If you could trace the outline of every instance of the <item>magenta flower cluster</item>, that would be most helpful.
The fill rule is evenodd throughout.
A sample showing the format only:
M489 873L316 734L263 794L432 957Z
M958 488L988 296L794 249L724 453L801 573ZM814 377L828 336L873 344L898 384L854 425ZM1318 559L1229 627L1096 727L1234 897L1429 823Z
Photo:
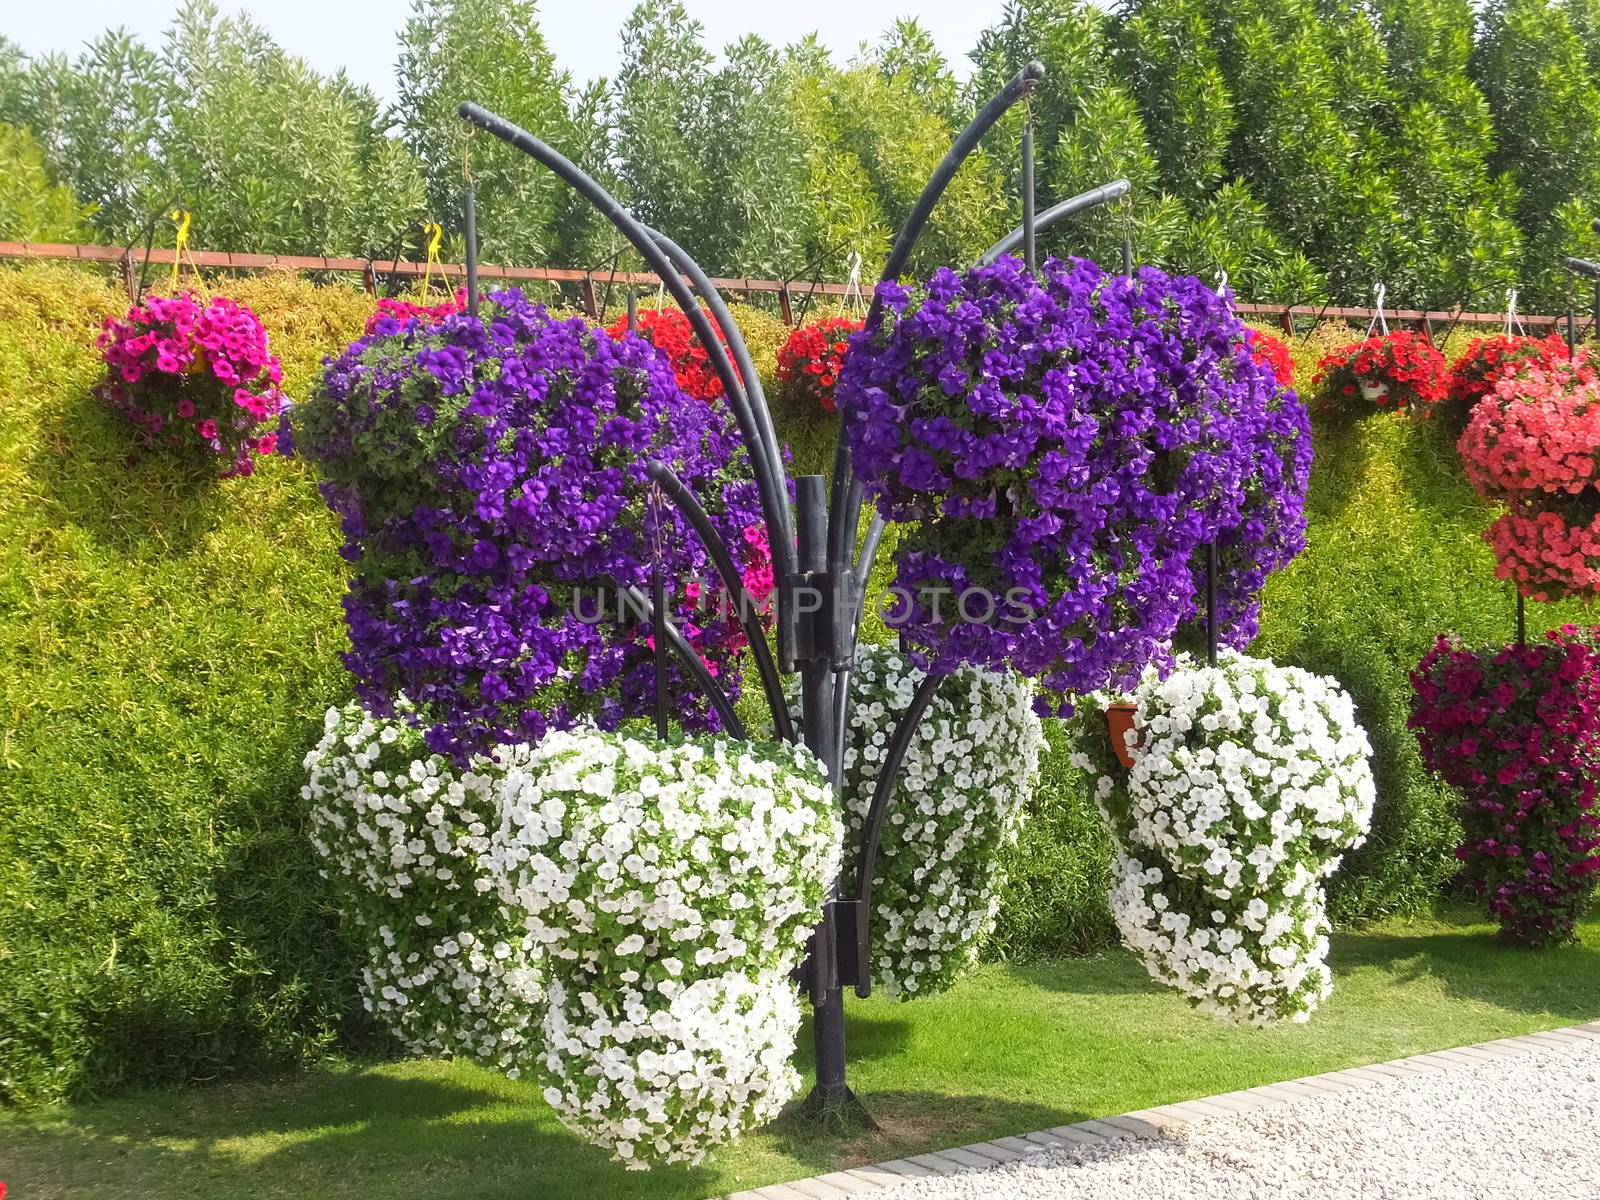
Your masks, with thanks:
M1471 649L1452 638L1441 636L1410 677L1417 698L1408 725L1415 731L1425 764L1461 793L1464 840L1457 852L1464 881L1481 897L1508 940L1539 947L1571 940L1577 922L1588 909L1600 871L1600 818L1595 811L1596 779L1600 772L1600 658L1595 631L1566 626L1533 643Z
M716 579L700 541L668 502L650 503L645 464L653 458L667 463L702 500L741 567L759 570L766 538L746 534L761 521L749 462L728 409L684 396L665 357L638 335L613 340L576 318L562 322L512 289L486 297L482 319L455 313L436 323L382 317L371 333L328 362L312 399L291 411L297 452L320 464L324 499L343 520L346 557L354 566L345 606L357 692L371 711L388 714L402 694L417 706L432 750L459 756L505 742L536 742L546 731L592 720L606 729L651 709L653 636L647 620L619 608L614 585L650 594L653 561L670 584L675 622L726 688L737 695L739 631L707 604L701 583ZM674 662L675 716L691 727L715 728L717 718Z
M879 285L886 316L878 330L855 334L837 393L858 477L887 520L916 523L899 543L895 620L922 662L938 673L964 663L1018 670L1060 694L1131 687L1147 663L1169 663L1174 634L1202 618L1207 544L1219 547L1218 622L1221 643L1241 647L1257 633L1261 584L1304 547L1304 498L1312 456L1307 409L1252 353L1229 303L1199 280L1141 267L1132 277L1110 275L1087 260L1049 261L1037 277L1013 258L959 274L943 269L916 292L894 283Z
M248 308L220 295L205 300L187 292L171 297L150 296L121 318L108 318L97 342L109 372L97 391L103 400L139 428L146 448L164 444L211 453L226 461L225 475L253 473L255 456L274 453L277 434L262 428L284 409L279 360L270 353L267 334L259 318Z

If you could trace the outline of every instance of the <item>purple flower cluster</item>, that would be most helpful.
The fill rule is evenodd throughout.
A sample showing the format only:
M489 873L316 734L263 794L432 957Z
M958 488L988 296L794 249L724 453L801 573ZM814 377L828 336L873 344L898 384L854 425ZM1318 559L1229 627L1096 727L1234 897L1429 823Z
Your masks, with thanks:
M1219 549L1218 622L1221 642L1242 647L1257 633L1260 586L1304 547L1304 501L1312 454L1306 407L1249 350L1242 325L1226 301L1199 280L1141 267L1132 277L1109 275L1087 260L1049 261L1037 278L1013 258L960 274L942 269L920 290L880 284L886 317L878 329L855 335L838 389L856 471L887 520L919 523L901 540L896 583L911 609L900 629L933 671L946 672L963 662L1016 670L1063 694L1132 686L1145 664L1170 662L1173 634L1202 614L1206 545ZM960 604L968 593L987 597L982 603Z
M1415 731L1425 764L1462 793L1463 842L1457 851L1464 881L1481 897L1509 940L1536 947L1570 941L1600 878L1600 813L1596 809L1596 779L1600 772L1600 656L1595 631L1568 626L1548 632L1544 641L1473 649L1442 635L1410 676L1417 700L1408 724Z
M761 521L748 459L726 407L688 398L676 386L670 364L641 337L613 340L577 319L558 321L514 290L489 295L482 320L460 313L434 325L385 317L337 358L329 358L313 398L292 411L297 452L320 464L324 499L343 520L345 557L355 566L344 605L352 650L344 657L364 704L385 715L404 694L426 721L429 748L458 756L591 720L607 728L650 709L652 631L629 614L619 619L612 583L649 593L653 560L673 587L674 621L729 691L737 693L737 640L725 621L697 622L694 581L713 578L703 546L669 503L650 504L645 465L652 458L668 463L700 498L737 557L751 547L743 532ZM692 727L714 728L716 717L674 667L675 715Z

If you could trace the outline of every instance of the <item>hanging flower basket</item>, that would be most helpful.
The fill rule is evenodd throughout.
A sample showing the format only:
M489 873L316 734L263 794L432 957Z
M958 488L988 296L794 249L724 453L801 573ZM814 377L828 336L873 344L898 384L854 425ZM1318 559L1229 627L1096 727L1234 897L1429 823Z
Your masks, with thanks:
M912 738L891 801L874 875L870 971L875 985L904 1000L943 992L974 964L998 914L1004 850L1015 842L1022 825L1025 805L1034 793L1044 741L1043 725L1031 706L1035 689L1023 678L964 667L942 680L928 711ZM924 677L897 649L863 646L857 650L852 681L853 701L844 754L843 800L850 844L859 846L883 763L885 733ZM847 864L844 893L855 894L854 864Z
M1133 277L1109 275L1088 260L1049 261L1036 277L1014 258L958 274L942 269L920 290L882 283L883 324L853 339L837 394L857 474L886 520L914 523L898 541L894 625L930 669L944 673L963 663L1018 672L1063 695L1132 685L1147 662L1167 660L1173 631L1195 617L1206 543L1219 546L1218 625L1223 644L1244 644L1256 633L1260 585L1303 547L1311 448L1305 407L1248 351L1242 325L1225 299L1200 280L1142 267Z
M841 827L819 762L803 747L712 738L664 744L597 732L556 732L539 744L505 800L492 854L506 906L522 915L529 936L544 950L549 998L535 1071L544 1096L567 1126L633 1169L659 1162L692 1163L777 1114L801 1082L791 1062L802 1014L791 972L798 966L841 857Z
M1571 356L1565 341L1559 334L1552 333L1543 338L1520 335L1502 335L1474 339L1451 367L1448 401L1434 413L1459 431L1465 427L1476 404L1494 391L1501 379L1516 373L1525 365L1548 369L1569 361Z
M377 300L375 310L367 319L364 331L366 335L392 335L398 333L410 322L415 321L425 328L437 325L450 316L467 311L467 295L465 287L460 287L446 300L433 305L394 297L382 297Z
M275 453L277 437L271 427L285 407L280 361L270 353L267 333L255 313L228 298L184 292L172 297L148 296L121 318L107 318L97 342L108 370L96 393L139 430L141 445L147 449L166 448L224 465L222 476L253 474L256 457Z
M1396 331L1337 349L1320 360L1314 382L1319 410L1363 417L1377 411L1416 409L1425 417L1448 398L1449 374L1447 361L1424 335L1411 331Z
M676 307L660 309L641 309L636 314L636 336L653 346L665 357L680 389L689 396L708 403L724 395L724 386L687 315ZM612 339L622 339L629 331L625 314L605 329ZM725 351L727 347L726 339L708 309L701 312L716 330Z
M1596 631L1567 626L1523 645L1470 647L1451 637L1441 637L1410 676L1416 699L1408 725L1415 731L1425 764L1459 792L1464 841L1458 850L1463 880L1475 891L1510 942L1543 947L1572 940L1577 922L1589 909L1600 872L1600 816L1596 809L1596 782L1600 775L1600 652L1596 648Z
M1271 370L1279 385L1284 388L1292 388L1294 384L1294 361L1287 345L1279 337L1247 326L1244 332L1253 360Z
M777 377L787 398L793 403L804 408L816 407L830 413L836 411L834 392L848 349L850 336L862 328L863 322L857 318L828 317L795 329L777 353L776 364Z
M1495 553L1499 577L1513 580L1524 595L1542 600L1565 595L1588 599L1600 594L1600 384L1582 352L1572 361L1529 360L1499 378L1491 390L1478 401L1458 445L1468 479L1484 498L1506 504L1508 511L1496 519L1484 535Z
M1094 798L1114 837L1114 883L1109 897L1118 931L1155 979L1182 992L1199 1009L1226 1021L1263 1025L1283 1020L1304 1021L1331 989L1323 884L1347 851L1365 840L1375 796L1368 743L1348 695L1331 679L1225 651L1214 668L1182 660L1166 679L1149 670L1132 695L1145 720L1131 770L1116 767L1112 739L1099 713L1078 717L1073 762L1094 778Z
M615 585L650 594L653 561L670 581L717 578L700 539L673 506L648 503L647 461L664 461L705 503L713 523L754 585L770 575L770 559L748 456L728 406L693 401L678 388L665 357L636 334L610 339L578 318L559 321L512 289L485 297L483 320L459 313L434 326L363 338L327 364L312 398L292 411L297 449L321 469L324 500L344 519L344 555L353 565L345 607L357 693L371 711L386 713L401 694L412 697L434 750L465 757L500 743L535 742L549 730L593 721L606 728L652 710L653 652L633 613L619 608ZM734 696L742 631L705 600L680 591L672 597L674 620ZM716 716L673 659L669 668L685 700L674 715L690 728L716 728Z

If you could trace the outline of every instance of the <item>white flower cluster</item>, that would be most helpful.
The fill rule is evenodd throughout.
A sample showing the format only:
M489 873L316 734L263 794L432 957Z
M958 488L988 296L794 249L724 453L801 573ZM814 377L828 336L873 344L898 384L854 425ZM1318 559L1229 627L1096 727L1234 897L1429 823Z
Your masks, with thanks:
M301 794L310 804L311 841L322 859L322 872L340 891L344 909L368 943L361 987L366 1008L413 1054L466 1057L515 1075L530 1051L526 1038L537 1026L544 996L539 959L531 938L503 905L484 857L498 823L501 790L518 775L529 753L523 748L502 748L498 763L480 758L464 771L426 749L419 731L402 719L375 718L354 705L327 711L322 739L304 760L309 779Z
M815 758L801 748L708 738L665 744L594 732L551 733L534 748L527 770L506 792L503 822L492 851L507 903L524 915L528 932L544 956L550 991L537 1064L545 1096L568 1126L634 1169L656 1161L695 1163L709 1150L774 1117L800 1084L791 1062L801 1015L790 974L798 964L839 860L841 834L831 795Z
M1002 875L1000 851L1015 843L1022 824L1024 803L1034 790L1044 738L1041 721L1033 710L1033 685L1022 677L965 667L943 679L911 742L887 814L874 873L870 967L874 980L886 993L907 998L943 991L972 965L997 916ZM924 675L892 647L859 647L852 680L855 699L845 746L843 791L852 847L858 846L894 727ZM846 888L854 889L853 861L847 861Z
M1097 777L1094 797L1118 844L1110 903L1120 934L1154 978L1181 991L1202 1010L1225 1020L1261 1025L1284 1019L1303 1022L1331 990L1324 885L1346 851L1365 841L1375 796L1368 743L1347 693L1332 679L1227 652L1213 668L1184 660L1164 679L1149 671L1134 693L1133 767L1125 771L1115 763L1102 713L1086 711L1074 763Z

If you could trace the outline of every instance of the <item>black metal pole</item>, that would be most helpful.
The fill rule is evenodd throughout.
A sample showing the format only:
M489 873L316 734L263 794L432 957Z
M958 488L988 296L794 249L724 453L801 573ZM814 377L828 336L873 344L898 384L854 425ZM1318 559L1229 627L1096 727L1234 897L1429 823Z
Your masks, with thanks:
M1035 220L1036 232L1049 227L1057 221L1127 194L1131 186L1128 180L1121 179L1064 200L1037 214ZM1020 225L987 250L978 261L980 265L992 264L1000 255L1011 253L1024 242L1025 228Z
M1207 546L1206 621L1207 651L1208 665L1213 667L1217 664L1218 641L1217 618L1218 552L1214 541Z
M668 649L664 632L666 624L666 590L659 552L653 554L651 568L654 696L655 726L657 739L666 740L669 730L669 713L666 664Z
M1521 590L1520 586L1514 585L1516 589L1516 644L1520 646L1525 645L1526 641L1525 599Z
M796 512L798 572L781 581L786 594L782 599L799 617L797 656L800 664L805 743L822 762L835 789L843 785L833 720L832 621L839 579L829 577L828 518L825 482L821 476L807 475L796 480ZM840 1126L872 1123L847 1083L843 994L838 967L840 879L829 879L822 914L811 940L809 987L813 1010L816 1082L804 1105L809 1118L822 1124Z
M474 184L468 179L463 192L467 310L475 318L478 314L478 254Z
M634 289L630 287L627 293L627 331L636 332L638 328L638 316L637 295Z
M1132 275L1134 267L1134 253L1131 235L1125 233L1122 240L1121 254L1123 274L1128 276Z
M1024 238L1024 257L1027 268L1031 271L1037 271L1035 172L1033 127L1030 119L1024 124L1021 145L1022 167L1022 226Z

